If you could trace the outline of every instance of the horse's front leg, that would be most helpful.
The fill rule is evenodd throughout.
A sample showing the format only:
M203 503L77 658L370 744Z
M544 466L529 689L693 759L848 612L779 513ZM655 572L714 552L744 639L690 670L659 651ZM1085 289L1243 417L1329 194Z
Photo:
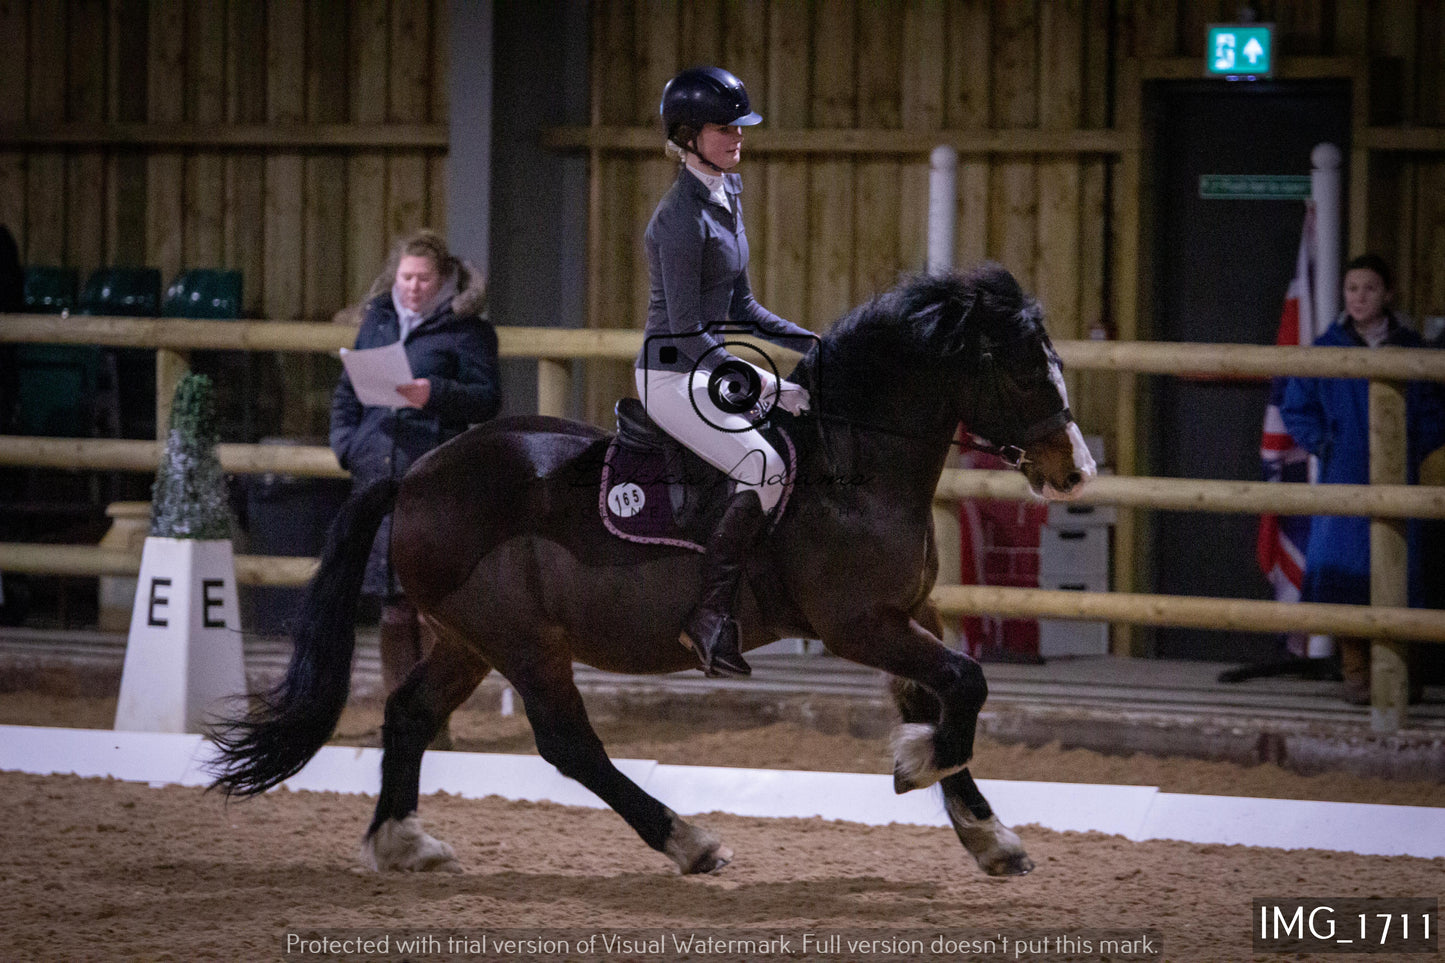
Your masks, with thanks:
M981 668L975 660L944 646L940 639L902 609L880 607L834 625L824 634L823 643L835 654L855 662L880 669L919 686L936 700L939 711L931 721L904 721L893 737L895 790L900 793L931 785L963 769L972 755L978 715L988 693Z
M972 778L967 768L941 779L940 784L948 816L957 836L982 870L992 876L1025 875L1035 867L1018 835L1000 821ZM915 683L895 676L891 682L891 692L905 724L936 723L940 717L941 708L936 698Z

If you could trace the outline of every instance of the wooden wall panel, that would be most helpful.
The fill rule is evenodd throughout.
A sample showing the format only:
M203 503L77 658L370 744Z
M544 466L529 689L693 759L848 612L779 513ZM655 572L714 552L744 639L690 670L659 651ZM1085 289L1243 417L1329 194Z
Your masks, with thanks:
M769 4L764 0L728 0L724 6L722 51L719 63L748 83L753 109L763 115L765 126L777 126L767 109L769 43ZM750 247L757 250L750 260L749 277L756 297L771 308L766 297L768 286L766 253L770 243L766 213L770 200L769 161L750 154L745 136L744 151L745 163L740 170L744 180L744 193L741 200ZM661 91L659 86L653 93L654 102ZM795 10L792 15L802 19L802 13Z
M298 202L304 195L304 163L298 154L274 154L265 159L263 200L265 231L263 306L267 318L278 320L299 319L303 313L303 209ZM268 0L267 15L266 114L270 123L300 123L305 116L305 0Z
M29 8L25 0L0 0L0 89L8 92L28 90L28 30ZM26 258L26 156L23 152L0 150L0 222L16 237L22 259ZM0 96L0 124L23 124L26 120L27 103L24 96Z
M808 161L778 157L766 161L767 199L763 207L766 244L751 251L752 262L765 264L759 296L763 303L779 315L800 324L811 325L807 312L808 272L813 233L809 219L808 194ZM770 10L765 123L782 130L808 127L811 98L811 50L809 20L796 6L775 3ZM748 209L755 222L760 208L750 200Z
M264 205L265 159L257 154L237 154L224 156L224 208L222 220L223 264L242 273L244 315L255 317L265 316L265 220ZM225 56L226 95L225 121L235 124L258 124L266 121L266 9L262 4L232 2L227 5Z
M146 0L110 0L107 45L107 119L118 122L145 122L147 115L148 81L148 60L150 21ZM116 265L143 265L146 261L146 157L136 152L114 151L107 156L105 180L106 263Z
M418 122L427 118L430 107L430 36L425 7L410 0L392 0L390 21L389 96L387 120L399 122ZM424 157L417 155L387 157L386 224L389 243L403 236L425 225L427 169Z
M891 156L874 159L860 158L854 161L855 219L852 234L853 273L850 302L863 300L895 284L899 268L900 162ZM902 21L893 9L880 4L864 2L857 7L857 94L856 125L871 129L897 129L901 127L902 77Z
M68 12L67 36L68 62L66 68L66 120L104 122L107 99L105 43L107 12L104 0L71 0ZM72 152L66 162L66 196L71 199L66 211L66 262L76 266L84 274L105 263L105 198L97 186L105 183L105 155L96 149Z
M219 124L226 120L227 27L226 6L222 4L196 4L189 8L186 25L186 47L189 76L186 118L190 123ZM184 240L184 262L187 267L212 268L225 265L226 158L218 153L196 152L187 158Z
M594 327L639 327L644 319L631 317L636 272L646 273L640 235L628 237L635 215L639 173L636 155L592 155L594 181L589 206L589 324ZM606 56L593 58L593 122L605 125L630 125L638 122L637 94L629 57ZM593 15L593 49L599 51L634 51L636 31L647 29L637 21L643 7L631 2L608 3ZM593 365L586 374L585 409L588 418L603 424L617 398L636 393L627 365Z
M176 275L184 261L186 190L185 156L177 151L161 151L148 155L146 167L146 265L160 268L163 285ZM150 42L148 54L147 118L151 123L176 124L185 121L186 83L186 0L153 0L150 9Z
M1079 303L1080 235L1083 224L1080 213L1080 159L1073 157L1040 160L1037 171L1039 214L1037 226L1038 267L1035 274L1036 292L1047 312L1050 330L1055 338L1081 337ZM1039 127L1050 130L1073 130L1082 126L1083 49L1078 41L1084 34L1083 0L1057 0L1041 5L1038 28L1039 58Z
M347 192L345 157L323 153L304 159L304 316L311 318L325 318L347 302L346 254ZM349 115L347 31L336 27L346 23L346 0L309 0L306 9L306 119L313 123L344 123Z
M903 16L901 99L900 116L901 126L907 130L935 130L944 127L944 90L948 54L946 29L947 7L932 0L907 0ZM899 165L899 201L897 259L896 270L906 272L921 271L927 264L927 225L929 202L929 158L905 158Z
M854 264L854 166L851 160L822 155L811 164L808 196L811 251L809 265L809 299L804 323L819 331L853 305ZM855 70L856 36L856 4L851 0L816 0L813 9L813 81L811 93L811 126L815 128L844 128L856 125L858 84Z
M644 232L657 203L672 185L677 175L677 165L664 154L663 139L657 109L664 86L679 70L682 59L692 55L681 52L682 4L675 0L640 0L637 10L638 17L631 40L633 68L629 123L659 130L656 150L637 156L636 183L631 205L624 219L615 226L625 234L617 239L618 246L631 245L636 262L642 269L633 269L627 303L617 302L619 315L613 324L622 327L639 326L645 319L650 297L650 280L645 265L643 243Z
M63 119L65 110L66 10L44 0L31 0L29 16L28 55L29 73L27 119L34 124ZM25 241L21 249L29 262L39 264L63 264L65 252L65 154L58 151L36 151L29 156L27 165Z
M719 63L722 57L722 44L725 32L724 23L724 9L721 0L687 0L681 4L680 39L687 66Z
M1421 163L1418 179L1418 202L1420 213L1417 223L1415 250L1428 253L1415 261L1418 268L1412 306L1416 316L1421 319L1432 316L1445 316L1445 158L1434 158Z
M990 0L964 0L949 8L947 30L951 57L948 67L944 106L945 121L950 128L984 130L993 126L991 67L992 25ZM956 214L955 263L963 268L988 257L989 203L991 165L988 158L969 154L960 158L957 174L958 207Z
M386 217L386 163L384 155L361 152L346 158L348 183L346 247L347 265L347 301L356 303L365 297L388 254L389 241ZM354 6L350 43L353 56L350 90L350 120L359 123L381 123L387 121L389 52L390 46L390 0L361 0Z
M1038 76L1037 15L1033 4L999 1L994 4L992 111L995 125L1003 129L1036 127L1038 123ZM1035 161L1026 157L1006 157L994 164L994 188L990 197L989 255L1007 266L1027 290L1034 288L1037 257L1038 188Z
M323 319L368 288L386 253L389 238L427 223L445 226L445 159L434 149L372 151L119 147L63 145L0 152L0 214L15 233L27 262L75 265L84 274L104 264L155 265L167 282L185 267L229 267L242 270L246 314ZM23 96L6 98L0 122L10 126L71 124L242 125L325 123L445 123L448 50L444 0L418 4L396 0L223 0L199 5L180 0L5 0L0 5L0 81Z

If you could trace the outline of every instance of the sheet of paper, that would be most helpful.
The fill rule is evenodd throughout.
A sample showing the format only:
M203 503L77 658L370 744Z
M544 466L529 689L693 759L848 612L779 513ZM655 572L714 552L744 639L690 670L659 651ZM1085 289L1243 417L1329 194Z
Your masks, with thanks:
M378 348L357 350L341 349L340 356L358 398L364 405L395 408L407 405L406 399L396 392L396 386L414 380L402 343L398 341Z

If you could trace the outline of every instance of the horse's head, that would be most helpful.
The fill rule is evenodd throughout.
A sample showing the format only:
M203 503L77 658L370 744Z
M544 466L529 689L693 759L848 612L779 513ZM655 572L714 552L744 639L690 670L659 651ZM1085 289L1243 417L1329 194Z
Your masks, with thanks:
M934 334L940 352L951 355L963 368L959 417L969 431L998 447L1019 450L1019 467L1034 492L1051 499L1073 498L1098 471L1070 410L1059 357L1050 343L1037 302L1025 296L1015 278L1002 266L988 262L962 277L957 299L963 311L951 326L941 319L954 312L943 310Z

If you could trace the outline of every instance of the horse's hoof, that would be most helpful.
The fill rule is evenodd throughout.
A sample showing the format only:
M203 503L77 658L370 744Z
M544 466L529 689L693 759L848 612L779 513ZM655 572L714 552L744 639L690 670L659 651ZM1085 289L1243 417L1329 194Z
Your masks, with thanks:
M729 847L719 844L699 856L690 869L685 871L685 875L714 873L732 862L733 852Z
M997 877L1023 876L1028 874L1035 868L1035 864L1027 854L1022 852L1000 854L986 863L982 863L981 867L988 876Z
M728 864L733 859L733 851L707 830L691 825L670 812L673 822L671 831L662 851L677 865L680 872L685 875L716 872Z
M451 846L422 831L418 817L414 813L403 820L388 820L363 840L360 856L363 865L374 871L435 872L461 873L462 869Z

